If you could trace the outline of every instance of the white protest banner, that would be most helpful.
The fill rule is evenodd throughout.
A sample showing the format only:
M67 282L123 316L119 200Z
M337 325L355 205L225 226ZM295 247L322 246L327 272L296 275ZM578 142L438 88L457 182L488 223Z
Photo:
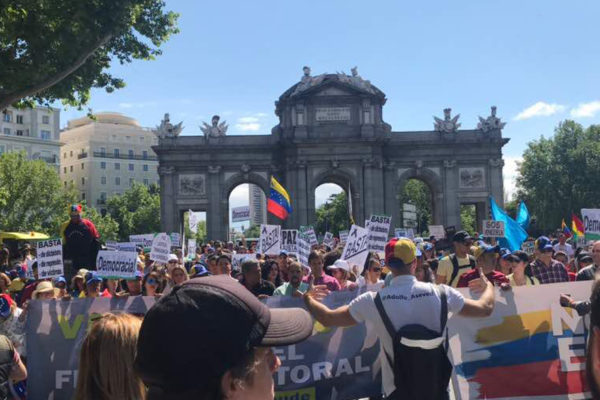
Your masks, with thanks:
M585 238L587 241L600 240L600 209L581 209L581 212L583 221Z
M323 244L331 248L333 248L335 244L335 240L333 234L334 233L326 232L323 239Z
M115 250L121 251L125 251L136 252L136 244L131 242L122 242L120 243L116 243L116 247Z
M429 234L430 236L434 236L436 240L442 239L445 237L445 233L444 226L442 225L430 225L428 226Z
M260 229L260 236L258 250L259 253L265 255L280 255L281 233L281 226L277 225L271 225L261 224Z
M136 246L140 246L144 248L153 246L152 245L152 243L154 239L155 234L143 234L139 235L130 235L129 238L130 242L133 242Z
M411 239L414 239L414 230L411 228L396 228L394 232L395 232L395 237L398 238L403 237Z
M286 251L289 253L296 253L297 249L296 238L297 238L298 230L292 229L281 229L281 249Z
M501 238L505 236L505 226L504 221L487 220L483 220L482 225L482 233L484 237L495 238Z
M311 226L300 226L300 231L305 234L308 238L311 246L316 245L318 245L318 242L316 234L313 227Z
M256 260L256 253L247 253L245 254L233 254L232 257L232 269L235 271L241 271L241 266L244 261L249 260Z
M250 207L248 206L239 206L241 207L236 207L232 208L232 217L231 222L241 222L250 220Z
M522 243L521 248L526 254L530 256L534 254L535 244L535 242L533 241L526 241Z
M345 231L339 231L339 236L341 244L342 243L346 243L348 237L349 231L347 230L343 230Z
M171 242L171 246L174 247L180 247L181 245L181 237L180 233L174 232L172 233L170 233Z
M165 233L160 233L155 236L151 246L150 259L162 264L167 264L169 256L171 249L171 240L170 236Z
M352 225L348 238L341 257L342 260L346 260L350 266L356 265L358 268L358 276L362 273L365 262L369 254L369 244L368 237L370 232L366 229L356 225Z
M108 239L105 243L107 250L117 250L117 242L115 241L108 241Z
M187 241L187 245L186 254L189 258L190 255L194 255L196 251L197 241L196 239L188 239Z
M200 222L201 212L194 212L190 209L188 212L188 222L189 228L192 233L197 233L198 222L199 223Z
M296 238L297 248L298 260L304 267L309 267L308 260L310 254L311 248L310 239L305 233L299 232Z
M62 243L61 239L50 239L37 242L37 249L38 275L39 279L53 278L64 275L63 259L62 254ZM27 269L30 271L33 269L29 268Z
M387 244L390 226L391 224L391 216L376 215L372 215L368 221L368 226L366 227L369 232L369 250L374 252L381 253L385 253L385 245Z
M122 279L134 278L137 267L137 255L135 252L121 251L106 251L102 250L98 252L96 264L98 275L104 278L117 278Z
M491 316L483 318L468 318L455 314L448 320L449 354L454 369L452 379L456 400L479 399L577 399L590 398L586 381L585 361L587 328L583 318L574 310L561 307L559 301L560 293L569 293L575 301L589 300L592 286L589 281L514 287L508 291L496 289L496 305ZM466 298L471 297L468 289L459 289Z

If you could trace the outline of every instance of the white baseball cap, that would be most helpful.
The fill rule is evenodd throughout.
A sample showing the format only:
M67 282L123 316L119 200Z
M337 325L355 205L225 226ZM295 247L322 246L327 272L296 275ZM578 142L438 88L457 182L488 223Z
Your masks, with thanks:
M344 260L339 259L335 261L333 265L329 266L330 269L342 269L348 272L350 272L350 267L348 263Z

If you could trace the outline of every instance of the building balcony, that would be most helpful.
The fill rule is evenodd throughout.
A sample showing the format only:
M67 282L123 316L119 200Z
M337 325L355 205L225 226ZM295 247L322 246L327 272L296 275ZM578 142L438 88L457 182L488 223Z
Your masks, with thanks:
M83 159L88 157L88 153L86 152L84 152L77 155L78 160L79 159Z
M98 152L93 152L93 156L99 158L117 159L128 160L135 160L152 161L156 161L159 159L155 156L148 156L144 157L143 155L133 155L131 156L127 154L121 154L117 155L108 153Z

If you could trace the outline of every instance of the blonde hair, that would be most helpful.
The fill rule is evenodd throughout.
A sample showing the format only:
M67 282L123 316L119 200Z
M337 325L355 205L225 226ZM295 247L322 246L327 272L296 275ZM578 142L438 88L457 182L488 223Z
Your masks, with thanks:
M74 400L108 400L112 399L131 400L144 400L146 396L145 386L141 380L133 371L133 366L137 347L138 335L142 321L138 317L128 314L114 314L106 313L94 322L81 347L77 384Z

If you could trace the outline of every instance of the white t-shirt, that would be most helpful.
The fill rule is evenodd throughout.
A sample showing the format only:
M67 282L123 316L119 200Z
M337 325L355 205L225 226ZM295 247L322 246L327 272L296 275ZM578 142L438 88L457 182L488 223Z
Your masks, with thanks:
M360 276L357 281L359 288L365 287L366 285L366 290L369 291L378 291L382 289L384 285L384 281L380 279L378 279L376 283L367 283L365 278L362 276Z
M553 246L554 252L556 252L561 251L566 253L569 258L572 258L574 255L574 251L571 245L567 243L566 242L563 246L559 243Z
M388 286L379 291L384 308L396 330L408 324L418 324L434 331L440 331L440 319L441 305L439 296L432 283L419 282L413 275L402 275L394 278ZM358 323L368 321L373 325L384 351L393 359L393 344L374 303L377 292L366 292L353 300L349 306L350 314ZM382 366L382 376L384 396L390 396L395 389L393 371L385 355L380 358ZM456 313L463 309L464 302L464 296L454 288L446 287L448 311Z

